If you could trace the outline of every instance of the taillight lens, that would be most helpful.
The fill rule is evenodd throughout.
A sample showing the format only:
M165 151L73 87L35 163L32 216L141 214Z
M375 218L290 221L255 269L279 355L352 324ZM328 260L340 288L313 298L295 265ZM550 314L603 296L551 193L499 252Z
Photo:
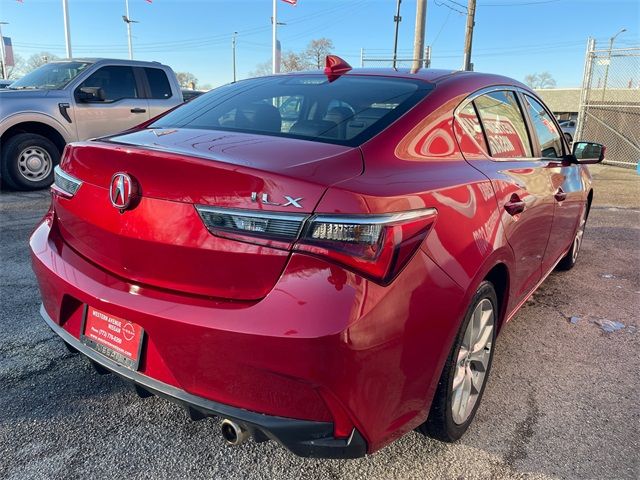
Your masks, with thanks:
M215 235L231 239L305 252L328 258L381 284L388 284L404 267L419 247L435 221L437 211L432 208L380 215L305 215L201 206L195 206L208 230Z
M59 165L54 168L54 182L53 186L54 192L61 194L68 197L71 197L76 194L78 190L82 185L82 181L63 171Z
M434 222L437 214L436 209L424 209L394 214L357 216L345 215L315 215L309 219L294 249L326 257L349 268L357 270L365 276L386 285L399 273L416 251L426 236Z
M212 233L218 236L256 243L273 245L273 242L282 244L290 244L298 238L304 223L309 216L305 215L247 210L233 209L202 206L197 206L196 208L207 229Z

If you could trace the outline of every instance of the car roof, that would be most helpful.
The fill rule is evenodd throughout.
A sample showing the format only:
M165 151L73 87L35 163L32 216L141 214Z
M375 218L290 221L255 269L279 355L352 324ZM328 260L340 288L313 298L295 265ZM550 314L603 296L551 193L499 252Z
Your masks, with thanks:
M415 70L407 68L354 68L343 74L346 76L378 76L413 79L421 80L431 84L446 83L448 84L469 82L470 84L487 86L496 85L506 85L517 86L530 91L529 87L514 79L500 75L477 72L441 69L423 68ZM305 75L324 75L324 70L315 70L311 71L293 72L283 74L279 74L274 76L284 75L288 76Z

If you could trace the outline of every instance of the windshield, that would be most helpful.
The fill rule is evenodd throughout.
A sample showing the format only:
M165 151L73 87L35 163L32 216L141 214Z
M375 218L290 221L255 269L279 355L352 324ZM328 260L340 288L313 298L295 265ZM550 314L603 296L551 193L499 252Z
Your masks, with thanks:
M149 128L185 128L226 130L297 138L353 146L361 144L383 129L423 98L432 86L424 82L411 79L370 76L342 76L331 82L323 75L295 75L252 79L221 87L199 97L154 122Z
M20 79L11 84L10 89L48 89L50 90L63 88L90 64L85 62L66 62L64 63L50 63L43 65Z

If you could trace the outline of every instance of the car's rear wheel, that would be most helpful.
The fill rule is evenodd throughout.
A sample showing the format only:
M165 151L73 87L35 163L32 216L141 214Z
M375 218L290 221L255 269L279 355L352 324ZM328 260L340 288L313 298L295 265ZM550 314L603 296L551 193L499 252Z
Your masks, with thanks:
M31 190L43 188L49 186L53 180L53 170L60 158L60 153L55 144L45 137L37 134L27 133L21 133L11 137L4 143L2 151L1 170L3 182L10 188L21 190Z
M498 314L496 291L490 282L484 281L478 288L472 300L443 370L427 421L418 429L423 433L439 440L453 442L460 438L471 424L479 405L484 391L491 366L495 342Z
M570 270L576 263L581 247L585 231L588 212L588 204L584 209L580 219L580 222L570 249L558 264L556 268L559 270Z

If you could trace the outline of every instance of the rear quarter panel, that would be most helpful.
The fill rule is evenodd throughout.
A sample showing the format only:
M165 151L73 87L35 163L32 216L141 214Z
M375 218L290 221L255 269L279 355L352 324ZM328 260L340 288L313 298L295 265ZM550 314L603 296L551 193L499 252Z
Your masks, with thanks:
M401 432L413 428L426 419L440 374L471 297L490 269L498 263L504 263L509 269L513 264L513 254L506 241L500 220L494 191L489 180L465 161L461 155L453 131L453 110L469 91L456 84L450 88L438 87L422 102L382 133L362 146L365 163L364 175L343 182L328 190L316 210L321 213L384 213L436 207L438 215L434 226L420 249L452 283L433 281L435 277L422 279L403 289L405 301L410 302L410 308L399 308L400 313L380 321L394 326L379 325L378 328L404 331L402 350L414 353L414 367L404 372L402 408L396 412L378 411L381 423L390 422ZM430 294L414 295L426 283L441 291L441 296ZM429 362L416 353L429 351ZM399 424L402 411L406 414L404 427ZM405 270L422 257L417 254ZM436 323L431 317L435 311L439 317Z

